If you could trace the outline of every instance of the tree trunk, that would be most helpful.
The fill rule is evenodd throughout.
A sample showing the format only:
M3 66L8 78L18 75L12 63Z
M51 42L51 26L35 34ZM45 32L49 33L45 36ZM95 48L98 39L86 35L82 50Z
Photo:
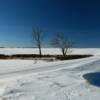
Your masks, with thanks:
M42 57L42 53L40 45L39 48L39 56Z
M66 56L65 49L62 49L63 58L64 57Z

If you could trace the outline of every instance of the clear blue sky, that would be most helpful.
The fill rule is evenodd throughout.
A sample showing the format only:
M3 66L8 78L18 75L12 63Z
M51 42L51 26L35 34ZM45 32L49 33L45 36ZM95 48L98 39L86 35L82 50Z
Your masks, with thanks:
M47 35L46 36L46 40L44 41L47 41L45 45L47 45L51 37L52 39L53 34L59 32L65 32L66 36L70 38L75 44L75 47L100 47L100 1L98 0L0 0L0 46L17 47L31 47L32 45L32 39L31 35L32 31L32 27L34 27L38 26L44 29Z

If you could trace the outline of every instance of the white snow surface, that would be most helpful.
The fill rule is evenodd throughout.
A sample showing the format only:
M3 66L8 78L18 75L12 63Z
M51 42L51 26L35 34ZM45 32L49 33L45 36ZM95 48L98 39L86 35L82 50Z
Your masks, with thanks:
M12 55L15 54L38 54L38 49L36 48L0 48L0 54ZM69 52L69 54L89 54L100 55L100 48L71 48ZM58 48L42 48L42 53L45 54L61 54L61 50Z
M81 59L64 61L48 62L39 61L36 63L35 64L33 60L0 60L0 100L100 100L100 87L97 87L88 83L83 77L84 74L94 72L99 72L100 70L100 54L99 56L100 50L99 52L100 49L91 49L94 56L86 58ZM82 53L88 53L89 51L81 49L79 50L78 48L78 53L84 54ZM21 53L21 51L17 49L15 53ZM5 51L2 51L2 53L6 53ZM12 54L12 52L10 53L6 52L8 53L6 54ZM25 54L26 50L24 53ZM1 54L1 50L0 52Z

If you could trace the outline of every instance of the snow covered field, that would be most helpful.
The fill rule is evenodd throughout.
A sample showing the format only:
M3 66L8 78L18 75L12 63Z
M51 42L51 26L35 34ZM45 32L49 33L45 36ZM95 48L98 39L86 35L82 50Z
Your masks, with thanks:
M36 65L33 60L0 60L0 100L99 100L100 96L100 87L98 87L87 82L83 77L86 73L97 72L99 72L100 70L100 58L99 53L100 55L100 49L74 49L73 54L79 53L80 54L94 54L94 56L92 57L74 60L65 61L47 62L38 61L38 62ZM0 49L0 53L7 54L17 54L22 53L24 54L33 52L34 51L30 49L9 49L1 48L6 50L4 50L4 51ZM44 53L51 53L55 53L55 50L58 54L57 50L51 49L50 48L50 52L48 50Z
M13 54L38 54L38 49L36 48L32 49L34 48L0 48L0 54L12 55ZM100 54L100 48L72 48L71 51L73 51L68 53L75 54L93 54L97 55ZM61 54L61 51L57 48L42 48L43 55L44 54Z

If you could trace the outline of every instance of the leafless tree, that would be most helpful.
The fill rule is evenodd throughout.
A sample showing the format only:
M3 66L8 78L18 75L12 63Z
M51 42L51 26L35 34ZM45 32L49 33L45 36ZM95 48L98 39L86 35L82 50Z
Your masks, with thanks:
M38 27L38 28L33 29L32 35L34 42L39 50L39 54L41 58L42 55L42 49L41 51L43 41L45 36L44 31Z
M62 53L63 57L65 57L70 50L70 49L72 46L72 42L68 40L64 34L65 33L59 33L57 34L56 34L52 41L52 45L58 48L60 48L60 49Z

